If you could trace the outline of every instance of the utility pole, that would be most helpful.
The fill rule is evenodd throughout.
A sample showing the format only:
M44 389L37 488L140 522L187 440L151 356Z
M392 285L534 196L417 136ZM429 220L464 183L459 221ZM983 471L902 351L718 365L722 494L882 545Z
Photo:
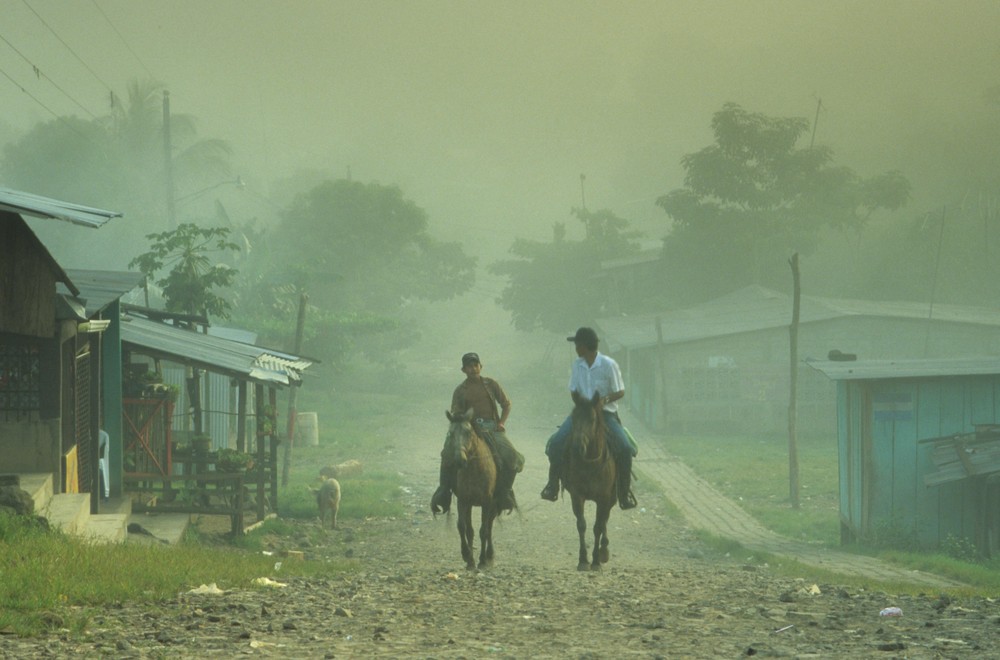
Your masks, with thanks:
M581 197L582 209L586 211L585 191L584 189L585 175L581 173L580 176L581 193Z
M170 125L170 108L169 91L163 90L163 129L164 151L166 198L166 205L169 227L170 231L176 228L176 212L174 194L174 182L172 162L172 143Z
M296 419L296 402L299 386L292 386L290 390L288 406L288 414L287 435L285 444L281 486L287 486L289 479L290 464L292 455L292 448ZM303 339L306 308L309 296L303 291L300 295L296 330L295 337L294 354L298 357Z
M817 106L811 138L810 143L810 149L813 147L814 143L820 110L823 101L819 98L817 100Z

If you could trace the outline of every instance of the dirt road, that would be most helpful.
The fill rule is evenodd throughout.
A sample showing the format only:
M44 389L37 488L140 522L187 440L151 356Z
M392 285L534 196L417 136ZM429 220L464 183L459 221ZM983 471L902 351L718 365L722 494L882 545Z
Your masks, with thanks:
M444 414L411 417L395 450L374 452L362 459L370 466L398 469L404 484L406 514L398 519L376 519L344 524L341 530L327 533L321 543L304 545L303 536L274 539L275 549L297 549L316 559L353 556L363 564L359 573L336 579L282 579L280 571L271 577L287 586L238 589L219 594L184 594L157 606L124 605L99 614L83 642L57 634L36 641L0 637L0 658L60 657L185 658L252 656L283 658L453 657L572 658L652 657L719 658L748 656L933 658L982 657L1000 644L1000 608L990 599L953 600L932 591L921 597L906 597L828 583L782 579L743 556L712 556L694 537L691 529L666 513L666 498L645 479L639 483L640 508L627 512L614 509L609 524L611 559L601 572L578 572L576 526L567 500L548 504L537 497L546 476L540 446L554 419L521 415L511 422L511 436L529 458L516 487L522 505L520 514L504 517L496 530L496 565L490 571L467 571L461 558L454 517L431 517L427 505L436 480L436 453L445 428ZM903 616L880 616L881 609L899 606Z

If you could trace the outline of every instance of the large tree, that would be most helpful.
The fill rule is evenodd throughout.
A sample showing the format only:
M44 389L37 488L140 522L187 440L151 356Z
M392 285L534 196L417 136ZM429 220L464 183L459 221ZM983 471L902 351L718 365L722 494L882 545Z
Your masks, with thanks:
M108 241L105 233L46 232L50 250L70 252L102 253L101 265L108 267L124 267L123 257L145 248L145 234L171 229L167 216L167 186L164 138L163 85L150 81L128 83L125 101L116 96L107 115L86 120L75 117L62 117L37 124L21 138L4 146L0 163L0 178L5 186L69 201L122 212L125 218L115 222L116 241ZM198 138L195 119L189 115L171 112L170 117L171 161L175 185L173 196L177 198L230 176L230 147L223 140ZM183 216L182 206L178 223L194 220Z
M787 258L793 251L807 255L816 249L823 226L833 227L859 240L874 211L900 208L909 197L909 184L902 175L892 172L865 179L845 167L833 165L833 151L826 146L798 146L811 124L803 118L775 118L748 112L731 102L713 116L712 127L716 142L695 153L684 156L681 162L686 172L684 186L657 199L672 221L672 231L664 243L665 277L679 303L717 295L748 282L777 286L787 280Z
M491 272L505 276L509 280L496 302L511 313L515 328L526 331L544 329L558 332L590 322L609 309L609 297L614 294L602 269L602 262L627 256L638 252L638 232L629 229L629 223L608 210L593 212L583 209L575 209L571 212L584 225L585 233L583 240L566 240L565 224L556 224L552 242L545 242L517 239L509 250L515 258L496 262L490 266Z
M469 290L475 280L476 258L466 254L459 243L436 240L430 233L427 212L405 197L398 187L342 180L327 180L296 197L269 238L272 261L265 286L299 290L306 291L317 313L326 313L325 331L312 339L325 356L332 349L352 348L374 359L390 360L396 348L413 341L420 332L406 312L412 302L445 300Z

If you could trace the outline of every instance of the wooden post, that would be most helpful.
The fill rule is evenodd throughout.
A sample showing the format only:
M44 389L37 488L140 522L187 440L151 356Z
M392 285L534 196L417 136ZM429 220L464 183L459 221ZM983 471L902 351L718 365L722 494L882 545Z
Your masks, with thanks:
M789 491L791 506L795 509L799 508L799 470L797 452L797 387L798 365L798 330L800 310L800 278L798 260L798 254L794 253L789 261L793 277L793 311L791 324L789 328L790 340L790 375L789 388L790 392L788 414L789 478Z
M297 419L296 401L299 386L292 384L290 388L288 407L287 435L284 452L281 484L284 488L288 484L294 432ZM301 349L303 338L306 308L309 296L303 292L300 296L294 346L293 352L297 357Z
M247 452L246 434L247 428L247 400L248 388L246 380L240 380L238 384L237 397L238 395L237 408L237 450L241 452Z

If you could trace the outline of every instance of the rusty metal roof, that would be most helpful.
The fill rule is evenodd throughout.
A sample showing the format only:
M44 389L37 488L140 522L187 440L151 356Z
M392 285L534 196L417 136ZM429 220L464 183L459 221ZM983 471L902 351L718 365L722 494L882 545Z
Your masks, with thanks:
M303 372L312 365L312 361L255 345L180 328L128 314L122 314L122 344L129 344L148 354L161 357L168 360L271 385L291 385L301 381Z
M113 217L120 217L122 213L94 208L44 197L29 193L0 188L0 209L23 215L28 215L36 217L64 220L78 225L95 228L100 227Z

